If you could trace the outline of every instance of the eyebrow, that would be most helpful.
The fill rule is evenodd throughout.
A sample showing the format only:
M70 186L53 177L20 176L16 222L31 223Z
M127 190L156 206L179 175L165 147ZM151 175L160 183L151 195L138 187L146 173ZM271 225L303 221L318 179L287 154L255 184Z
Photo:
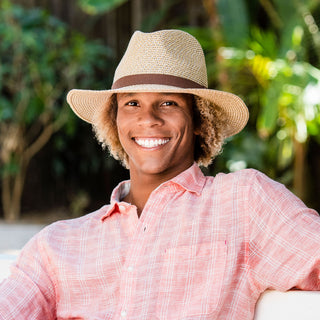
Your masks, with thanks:
M128 97L132 96L136 94L137 93L133 92L131 93L118 93L116 94L118 98L119 97Z
M123 98L131 97L137 94L152 93L156 93L167 96L177 95L179 96L183 96L183 93L167 92L126 92L122 93L117 93L117 96L120 97L125 97Z

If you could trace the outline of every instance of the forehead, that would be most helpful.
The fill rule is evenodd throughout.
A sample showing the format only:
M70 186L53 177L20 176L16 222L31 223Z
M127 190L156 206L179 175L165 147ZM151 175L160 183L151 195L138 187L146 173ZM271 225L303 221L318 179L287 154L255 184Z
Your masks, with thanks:
M122 99L134 98L139 99L144 99L148 100L153 99L164 99L162 98L169 99L177 99L190 102L192 101L192 95L190 94L181 93L163 92L130 92L128 93L120 93L116 94L117 98L118 101Z

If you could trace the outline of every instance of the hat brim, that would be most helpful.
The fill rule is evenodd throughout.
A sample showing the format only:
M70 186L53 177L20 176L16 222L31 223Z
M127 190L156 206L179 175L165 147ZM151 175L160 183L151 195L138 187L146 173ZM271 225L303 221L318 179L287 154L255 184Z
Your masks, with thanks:
M249 116L248 110L242 99L234 94L218 90L208 89L187 88L187 89L170 86L160 85L134 85L119 89L109 90L88 90L74 89L70 91L67 96L67 101L74 112L78 117L87 122L93 124L96 111L103 107L108 101L111 95L118 93L143 92L166 92L192 94L208 100L220 107L225 112L227 119L227 124L224 131L225 137L229 137L235 135L243 129L247 123Z

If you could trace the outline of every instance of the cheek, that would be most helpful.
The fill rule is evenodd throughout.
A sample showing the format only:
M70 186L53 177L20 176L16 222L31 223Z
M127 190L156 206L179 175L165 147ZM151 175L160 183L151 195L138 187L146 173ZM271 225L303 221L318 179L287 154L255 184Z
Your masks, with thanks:
M122 145L123 139L124 133L125 135L124 128L126 127L124 121L123 121L121 116L117 115L116 121L116 125L119 139Z
M183 138L182 139L184 147L188 149L190 152L194 147L196 132L196 130L193 124L192 118L189 118L189 117L185 120L184 124L181 125L181 131L183 131L183 135L182 133Z
M182 132L183 131L185 136L189 137L194 135L195 131L195 130L192 119L193 118L187 117L181 122L180 127Z
M117 128L116 129L118 134L118 138L121 145L125 152L128 153L129 152L131 140L130 139L130 133L133 121L129 119L128 118L128 117L120 113L118 113L116 120L116 124Z

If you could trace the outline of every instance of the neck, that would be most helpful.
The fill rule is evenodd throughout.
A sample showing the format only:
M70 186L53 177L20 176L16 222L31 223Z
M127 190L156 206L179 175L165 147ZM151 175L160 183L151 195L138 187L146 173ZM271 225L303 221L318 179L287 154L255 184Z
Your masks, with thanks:
M141 173L134 170L130 170L130 180L131 184L129 193L123 200L137 207L138 214L139 218L149 197L153 190L154 190L160 185L176 176L177 174L172 175L168 174L156 175L158 174L152 175L146 175Z
M135 178L130 174L130 180L131 182L130 191L126 197L123 200L137 207L138 214L139 218L145 205L149 197L153 190L155 190L159 185L168 180L160 181L155 181L151 179Z

